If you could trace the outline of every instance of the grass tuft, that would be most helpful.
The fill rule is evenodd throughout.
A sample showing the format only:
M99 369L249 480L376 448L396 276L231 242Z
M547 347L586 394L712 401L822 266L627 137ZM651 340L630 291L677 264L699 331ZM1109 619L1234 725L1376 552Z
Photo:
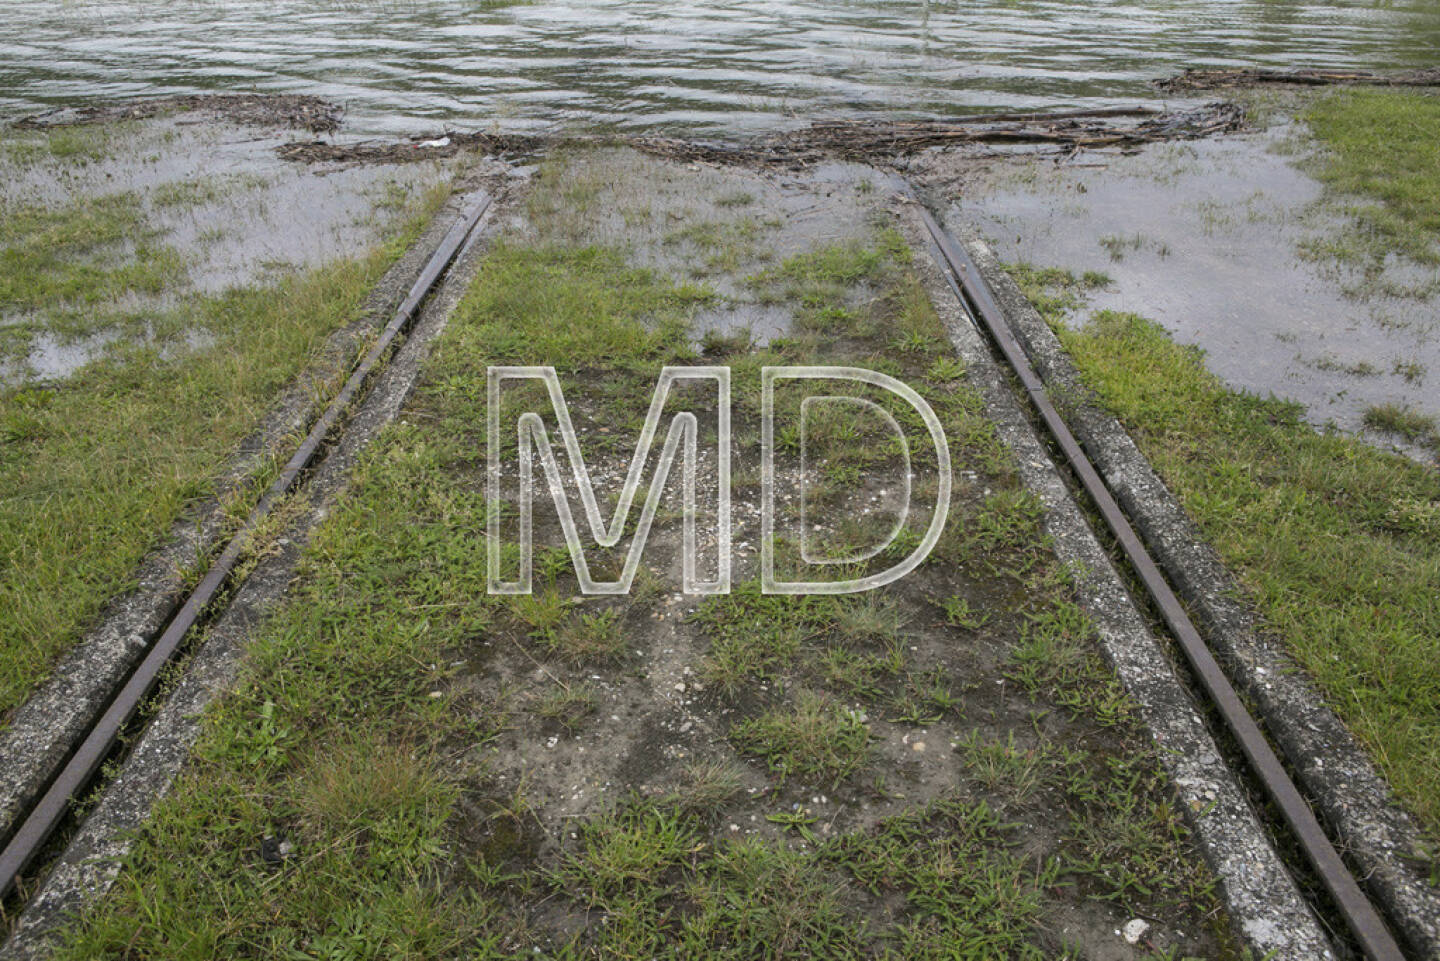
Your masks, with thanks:
M1343 89L1319 100L1304 115L1310 129L1326 148L1314 168L1317 175L1335 194L1358 199L1346 207L1353 221L1344 241L1330 248L1349 254L1352 260L1372 273L1382 269L1386 258L1396 253L1421 264L1440 265L1440 154L1434 147L1440 140L1440 98L1422 91Z
M870 729L863 715L816 694L802 691L793 706L778 707L736 724L731 732L731 739L742 751L761 758L783 779L793 776L818 782L837 783L855 772L864 764L869 752Z
M1440 427L1434 417L1401 405L1388 403L1370 406L1364 413L1363 422L1368 428L1398 435L1411 442L1426 443L1434 447L1440 454Z

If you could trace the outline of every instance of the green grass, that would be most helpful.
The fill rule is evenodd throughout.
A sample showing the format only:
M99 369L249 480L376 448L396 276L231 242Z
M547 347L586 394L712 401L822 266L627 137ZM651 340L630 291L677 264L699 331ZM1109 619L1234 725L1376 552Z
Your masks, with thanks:
M828 622L826 606L815 599L808 603L795 603L779 596L761 594L758 581L749 581L736 586L728 596L705 598L693 619L710 635L711 646L701 670L707 681L735 694L751 681L775 679L795 659L805 638L820 631Z
M54 660L72 644L110 597L126 588L141 557L164 538L185 505L205 493L224 460L273 402L277 392L310 364L329 333L354 319L368 291L427 218L439 196L390 242L372 253L263 286L238 288L216 297L183 299L183 307L140 315L149 335L138 343L121 341L99 359L59 383L0 388L0 667L0 717L8 713L44 678ZM69 303L99 289L115 295L161 287L167 274L143 253L110 266L95 266L94 251L144 227L133 198L121 194L59 211L25 210L3 225L5 270L0 285L6 304L36 307ZM186 335L196 330L208 334L212 342L200 350L187 347Z
M916 811L883 820L872 833L842 837L823 849L824 857L849 869L858 883L875 894L900 895L915 908L912 920L898 932L898 957L979 959L997 957L1036 959L1049 956L1027 938L1028 931L1042 923L1047 888L1059 882L1059 864L1054 861L1035 863L1013 851L1021 825L1006 823L984 802L975 803L946 799Z
M1311 429L1296 406L1232 391L1206 370L1200 351L1175 345L1160 327L1135 315L1101 312L1080 330L1058 325L1058 334L1087 381L1126 427L1225 561L1240 576L1267 628L1276 633L1325 692L1330 703L1370 750L1397 793L1432 832L1440 827L1440 689L1433 666L1440 657L1440 541L1430 533L1440 502L1440 484L1435 471L1347 436ZM1404 432L1421 430L1419 421L1386 412L1384 426Z
M0 142L0 157L23 168L56 161L68 165L83 166L109 158L113 153L114 141L132 130L132 125L123 123L67 127L33 132L6 131Z
M1127 251L1132 252L1138 251L1144 243L1144 238L1138 234L1128 237L1124 237L1117 235L1105 235L1099 238L1098 242L1100 246L1106 250L1112 262L1119 262L1123 259Z
M696 221L671 232L666 238L667 244L689 243L697 248L701 261L696 273L701 274L733 272L744 263L769 256L756 245L764 230L760 222L751 217L727 221Z
M597 705L597 698L592 686L582 683L571 686L557 687L540 700L535 710L539 717L554 722L568 732L573 733L579 729L586 718L595 712Z
M462 339L448 350L451 355L483 349L486 356L520 359L539 356L582 360L587 367L636 362L668 354L679 347L688 309L713 300L713 294L701 286L668 284L652 271L631 267L617 250L596 246L581 248L558 247L520 248L502 242L490 257L481 283L469 294L464 309L470 321L462 329ZM513 317L555 317L555 323L514 324ZM657 317L654 326L637 325L636 316Z
M126 193L89 198L58 209L6 204L0 207L0 311L33 310L71 306L92 306L128 293L158 293L182 274L179 256L173 249L155 244L159 234L145 225L143 203L137 195Z
M617 612L609 610L590 614L578 613L567 618L554 629L543 634L542 643L550 650L572 661L600 661L618 658L625 649L625 639L621 632Z
M1040 313L1048 318L1061 318L1068 311L1076 309L1082 305L1086 290L1108 287L1112 282L1111 278L1102 272L1088 271L1079 277L1062 268L1040 267L1026 263L1008 265L1008 270Z
M1396 253L1423 265L1440 265L1440 153L1434 149L1440 138L1440 99L1428 92L1358 89L1341 90L1316 102L1303 115L1311 131L1325 148L1314 168L1320 179L1341 198L1353 221L1345 236L1334 239L1327 247L1372 272L1380 271L1387 257Z
M782 778L797 777L819 786L832 785L858 771L865 762L868 753L870 730L863 715L811 692L801 691L795 705L772 709L734 725L730 737L743 752L762 758Z
M157 209L185 210L216 202L240 192L262 188L269 182L264 176L253 173L208 176L186 180L173 181L159 185L151 190L149 196L150 203ZM374 202L375 211L393 214L402 212L411 202L408 192L390 184L393 190L382 195Z
M1363 416L1365 426L1374 430L1397 435L1413 443L1427 444L1440 454L1440 427L1434 417L1401 405L1388 403L1368 407Z

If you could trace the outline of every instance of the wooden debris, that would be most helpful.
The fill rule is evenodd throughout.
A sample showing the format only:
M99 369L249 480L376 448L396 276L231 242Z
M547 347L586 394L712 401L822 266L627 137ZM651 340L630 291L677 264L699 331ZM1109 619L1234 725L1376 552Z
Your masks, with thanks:
M203 111L240 125L308 130L315 133L329 133L339 128L345 112L340 105L315 96L279 94L198 94L169 96L71 108L62 108L18 119L12 126L23 129L39 129L150 118L168 112Z
M1069 151L1092 147L1123 147L1169 140L1198 138L1239 129L1244 123L1243 109L1233 103L1217 102L1187 111L1163 113L1146 107L1043 113L1007 113L918 121L851 120L816 121L805 127L741 142L650 136L572 137L566 143L617 144L678 161L727 165L801 167L832 160L874 161L913 153L928 148L964 144L1046 145ZM478 150L496 155L527 156L558 142L557 138L450 132L440 136L423 136L400 142L292 143L279 147L281 158L303 162L356 163L395 163L446 157L462 150Z
M439 135L417 136L405 141L367 141L340 143L321 141L284 143L276 149L282 159L298 162L356 164L379 163L402 163L445 158L463 151L474 151L492 155L522 156L534 153L554 142L552 138L538 136L449 132Z
M1202 69L1189 69L1177 75L1155 81L1154 85L1164 91L1206 90L1246 86L1273 85L1310 85L1440 86L1440 66L1397 74L1383 75L1362 71L1327 69L1303 69L1287 71L1251 68L1206 70Z

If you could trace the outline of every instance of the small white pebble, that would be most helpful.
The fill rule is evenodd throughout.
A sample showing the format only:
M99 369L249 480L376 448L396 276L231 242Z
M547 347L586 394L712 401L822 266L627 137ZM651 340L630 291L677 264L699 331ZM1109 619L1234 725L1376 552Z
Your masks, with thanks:
M1137 944L1150 928L1149 924L1141 918L1135 918L1126 923L1121 932L1124 939L1127 943L1133 945Z

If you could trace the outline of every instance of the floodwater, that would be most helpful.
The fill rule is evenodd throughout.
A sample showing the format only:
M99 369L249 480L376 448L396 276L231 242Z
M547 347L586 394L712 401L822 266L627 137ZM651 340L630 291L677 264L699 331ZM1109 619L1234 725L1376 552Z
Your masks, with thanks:
M130 291L109 307L159 314L179 306L191 295L218 295L225 290L325 264L344 252L359 253L384 240L401 213L425 190L454 177L456 164L444 161L320 171L281 160L274 150L283 138L221 123L199 124L183 117L153 119L113 134L105 141L105 155L75 164L48 162L26 165L0 151L0 211L33 204L55 209L103 196L141 198L146 227L159 243L182 253L184 271L158 296ZM104 323L104 310L83 330L51 330L47 321L13 309L0 310L0 326L28 321L38 323L27 357L0 356L0 387L20 381L64 378L104 354L120 335ZM204 347L210 342L209 333L197 327L169 349ZM120 261L126 252L108 252Z
M934 156L935 167L959 167L964 185L954 195L960 222L987 239L1003 261L1105 272L1113 283L1091 294L1078 320L1103 309L1137 313L1161 323L1179 342L1203 347L1208 367L1229 384L1262 396L1272 394L1304 404L1311 421L1360 431L1368 407L1392 403L1440 418L1440 302L1410 297L1346 294L1360 272L1301 256L1303 243L1346 230L1343 216L1321 204L1322 187L1293 164L1286 146L1292 127L1280 127L1201 141L1160 145L1132 155L1098 151L1071 165L994 157L979 162ZM1404 263L1391 263L1385 273L1399 285L1423 279Z
M348 132L361 135L400 134L441 123L520 130L585 127L705 129L715 133L750 133L820 116L947 115L986 109L1111 106L1150 96L1149 81L1188 66L1262 65L1397 69L1431 65L1440 43L1440 5L1430 0L1340 0L1316 4L1283 0L869 0L534 0L347 0L131 0L7 0L0 10L0 119L100 98L242 89L320 94L349 104Z

